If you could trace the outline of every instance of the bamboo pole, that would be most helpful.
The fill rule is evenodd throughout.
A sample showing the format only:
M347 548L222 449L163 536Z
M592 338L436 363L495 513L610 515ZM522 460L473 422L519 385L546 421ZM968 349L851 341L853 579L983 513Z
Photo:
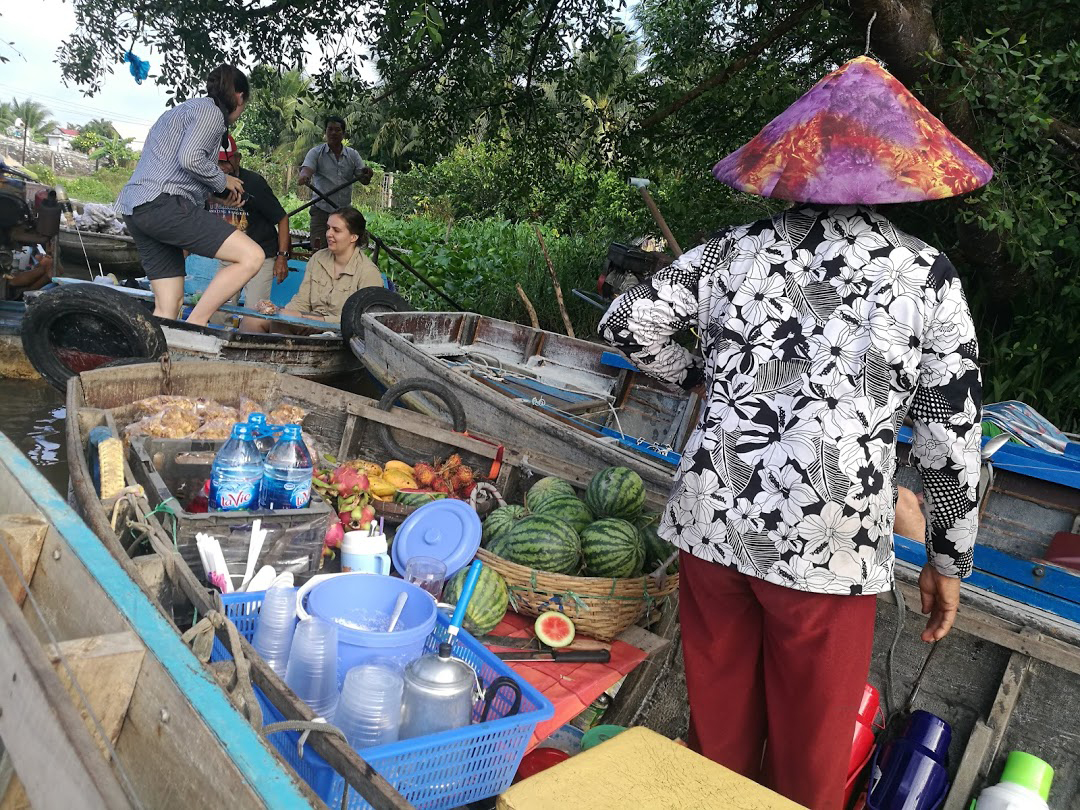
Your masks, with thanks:
M538 226L534 225L534 230L539 241L547 268L552 281L557 303L564 325L567 335L571 337L576 337L572 324L566 309L560 283L559 282L554 268L551 261L541 232Z
M516 283L516 289L527 311L532 327L538 330L539 326L539 322L535 309L520 283Z

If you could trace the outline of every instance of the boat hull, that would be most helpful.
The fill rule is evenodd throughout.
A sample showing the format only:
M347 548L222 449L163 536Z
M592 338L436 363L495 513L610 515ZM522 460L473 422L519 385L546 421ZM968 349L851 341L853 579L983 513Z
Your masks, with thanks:
M124 235L110 235L76 230L71 228L61 227L58 238L61 263L69 272L77 272L83 268L89 268L94 275L111 273L120 278L138 278L145 275L132 237Z

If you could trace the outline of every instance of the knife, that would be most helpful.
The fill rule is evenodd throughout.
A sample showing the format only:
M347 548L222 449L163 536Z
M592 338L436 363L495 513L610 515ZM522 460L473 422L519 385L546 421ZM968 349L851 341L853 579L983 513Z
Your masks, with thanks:
M553 649L541 643L535 636L525 637L516 637L492 635L477 636L477 640L486 645L514 649L538 650L546 652ZM573 641L568 650L588 650L609 649L609 644L599 641L582 637Z
M504 661L532 661L564 663L610 663L610 651L605 649L599 650L546 650L542 651L532 650L526 650L506 652L494 652L495 656Z

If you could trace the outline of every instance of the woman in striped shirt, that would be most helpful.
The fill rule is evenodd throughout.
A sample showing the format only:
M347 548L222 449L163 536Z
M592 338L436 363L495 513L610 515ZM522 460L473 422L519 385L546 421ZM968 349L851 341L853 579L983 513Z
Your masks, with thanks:
M244 184L237 177L224 174L216 160L228 127L241 116L250 94L246 75L231 65L220 65L207 78L207 97L189 100L165 112L150 129L136 169L115 204L126 222L155 295L155 316L178 318L182 304L185 270L185 252L220 259L227 263L216 275L189 316L187 321L206 326L211 315L232 297L258 272L263 260L263 251L250 237L204 209L207 196L216 195L232 206L241 204Z

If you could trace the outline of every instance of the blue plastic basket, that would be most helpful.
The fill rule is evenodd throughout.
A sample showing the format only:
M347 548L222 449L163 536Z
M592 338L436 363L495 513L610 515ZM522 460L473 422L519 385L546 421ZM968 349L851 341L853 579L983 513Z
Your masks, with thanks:
M408 801L421 810L447 810L499 794L510 785L536 725L554 716L554 705L463 629L454 640L453 653L475 669L484 688L500 675L513 678L521 688L522 700L519 714L506 716L512 702L506 690L500 690L492 703L487 722L479 723L480 703L475 707L472 726L365 749L359 754ZM345 780L308 745L302 756L297 752L298 732L281 732L271 737L280 754L330 807L339 807ZM252 640L264 594L260 592L222 595L225 612L245 639ZM425 652L436 652L440 642L448 639L449 620L440 610L435 628L425 644ZM285 719L256 686L255 691L267 724ZM211 661L227 660L232 657L223 644L215 638ZM353 810L371 806L351 789L347 806Z

